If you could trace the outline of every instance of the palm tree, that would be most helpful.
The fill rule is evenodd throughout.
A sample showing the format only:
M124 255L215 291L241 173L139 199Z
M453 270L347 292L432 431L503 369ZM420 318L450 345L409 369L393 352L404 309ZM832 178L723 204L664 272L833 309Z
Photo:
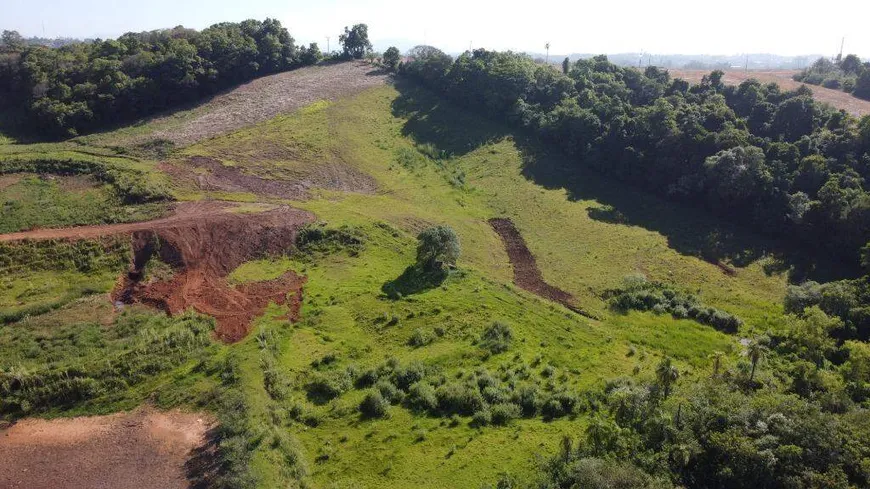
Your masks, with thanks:
M679 377L679 370L672 364L672 360L668 357L664 357L658 365L656 369L656 377L663 390L663 395L666 399L669 395L671 386Z
M747 351L751 364L751 371L749 380L752 384L756 372L756 368L759 362L767 352L767 346L757 338L749 342L747 346Z

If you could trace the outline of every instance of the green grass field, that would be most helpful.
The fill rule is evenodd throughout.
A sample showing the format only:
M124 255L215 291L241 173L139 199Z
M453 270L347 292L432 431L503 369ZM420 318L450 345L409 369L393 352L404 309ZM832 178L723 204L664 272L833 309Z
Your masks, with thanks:
M732 363L739 357L739 339L758 331L784 327L781 302L787 281L785 272L767 273L785 256L767 253L771 245L705 216L587 173L570 182L555 172L559 157L501 126L445 104L426 91L399 85L371 89L353 98L313 106L253 127L177 150L169 158L179 162L190 156L209 156L254 175L276 179L312 174L325 160L373 177L378 187L370 194L313 189L314 199L288 203L314 212L330 228L354 226L366 241L359 252L317 253L245 263L229 277L234 283L271 279L290 269L308 275L301 321L291 326L277 306L256 321L254 332L240 344L207 346L214 365L231 356L238 364L238 389L249 402L245 415L260 435L249 467L262 488L293 485L302 479L315 488L481 487L507 472L523 480L534 476L536 457L554 454L562 434L580 434L588 421L582 413L551 419L538 415L511 421L505 426L473 426L469 416L448 417L415 413L402 405L390 406L386 419L362 419L357 407L369 388L348 387L329 401L310 396L312 378L375 368L388 362L405 366L417 361L431 369L431 379L467 379L481 368L499 377L522 367L544 394L567 388L581 396L620 376L650 377L662 356L673 356L685 380L710 374L712 352L722 351ZM0 335L18 339L0 344L5 369L18 365L37 368L27 356L39 338L75 337L71 344L57 341L58 362L74 364L87 354L131 347L99 322L110 311L95 306L91 317L85 310L97 297L76 298L61 311L12 323ZM707 304L738 315L745 321L737 335L727 335L695 322L651 313L617 313L609 309L605 296L629 274L640 274L694 292ZM450 225L461 238L462 255L457 268L443 283L390 299L381 290L413 264L417 232L436 223ZM486 222L491 217L511 217L537 259L545 280L575 295L580 305L602 319L593 321L515 287L503 243ZM4 280L0 306L20 308L63 298L81 279L102 293L109 289L115 269L107 266L94 272L23 271ZM142 401L151 388L162 405L214 406L198 397L218 383L213 369L183 362L132 388L126 402ZM508 351L488 356L476 341L493 320L507 323L515 336ZM738 271L732 276L701 256L702 245L697 236L725 236L722 260ZM209 193L177 185L171 189L178 199L219 198L244 201L257 200L249 194ZM80 139L83 146L111 141L112 132ZM420 329L433 341L417 348L408 341ZM114 401L89 404L91 412L101 412L126 403ZM151 172L155 161L142 156L136 164ZM147 134L148 125L117 132ZM27 198L36 199L40 191L26 187Z

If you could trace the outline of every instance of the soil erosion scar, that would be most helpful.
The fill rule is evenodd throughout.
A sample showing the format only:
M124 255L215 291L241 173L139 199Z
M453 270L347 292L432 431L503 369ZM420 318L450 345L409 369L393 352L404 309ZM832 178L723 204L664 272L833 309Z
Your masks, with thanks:
M528 248L523 238L510 219L504 218L491 218L488 222L496 232L502 238L510 261L513 267L515 284L521 288L549 300L562 304L567 308L581 315L595 319L595 317L584 311L576 305L573 295L545 282L537 265L534 257Z
M273 210L251 214L226 213L202 218L194 222L189 222L131 233L133 259L128 273L121 277L112 295L113 300L123 303L138 302L164 310L169 314L177 314L191 307L199 312L214 317L217 322L216 335L228 343L238 341L247 335L252 320L263 313L270 302L289 306L288 320L297 321L302 300L302 288L306 279L290 271L275 280L232 286L226 281L226 276L245 261L290 252L294 247L296 233L300 226L313 221L313 214L282 206ZM174 273L170 279L143 282L145 265L156 256L171 266Z

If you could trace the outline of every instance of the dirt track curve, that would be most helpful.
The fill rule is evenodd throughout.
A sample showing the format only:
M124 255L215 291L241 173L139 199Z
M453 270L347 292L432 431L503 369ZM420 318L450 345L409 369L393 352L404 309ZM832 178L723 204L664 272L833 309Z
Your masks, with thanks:
M288 306L288 319L295 322L299 314L305 277L289 272L274 280L230 286L226 276L244 262L252 259L288 253L293 250L297 231L303 225L314 221L314 214L284 205L264 212L244 213L231 212L232 204L207 202L180 204L172 216L152 221L126 224L38 230L0 235L0 241L60 239L85 239L111 235L129 235L131 240L131 263L129 271L120 277L111 297L116 304L142 303L162 310L170 314L178 314L189 308L216 318L216 335L224 341L233 342L245 337L254 318L262 314L270 302ZM168 279L150 279L145 276L145 267L155 256L171 266L173 273Z
M567 308L581 315L595 319L595 317L580 308L571 294L559 288L545 282L533 256L520 233L509 218L492 218L488 222L502 239L514 271L514 282L519 287L549 300L562 304Z

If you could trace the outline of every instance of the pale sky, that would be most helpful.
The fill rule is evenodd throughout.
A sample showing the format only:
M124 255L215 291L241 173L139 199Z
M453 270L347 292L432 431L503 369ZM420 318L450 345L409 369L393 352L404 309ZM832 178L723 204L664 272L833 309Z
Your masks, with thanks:
M508 0L443 0L435 1L363 0L0 0L0 29L18 30L25 36L44 34L48 37L116 37L125 32L157 29L180 25L201 29L218 22L271 17L279 19L298 42L317 42L325 51L327 35L331 36L333 50L344 26L365 21L377 50L392 44L409 46L426 43L451 53L479 47L542 53L548 40L553 54L644 52L663 54L715 54L770 53L788 56L815 53L834 55L838 51L841 38L845 36L845 52L870 57L870 0L843 0L822 5L804 0L735 0L723 1L685 0L634 0L585 2L578 0L515 2Z

